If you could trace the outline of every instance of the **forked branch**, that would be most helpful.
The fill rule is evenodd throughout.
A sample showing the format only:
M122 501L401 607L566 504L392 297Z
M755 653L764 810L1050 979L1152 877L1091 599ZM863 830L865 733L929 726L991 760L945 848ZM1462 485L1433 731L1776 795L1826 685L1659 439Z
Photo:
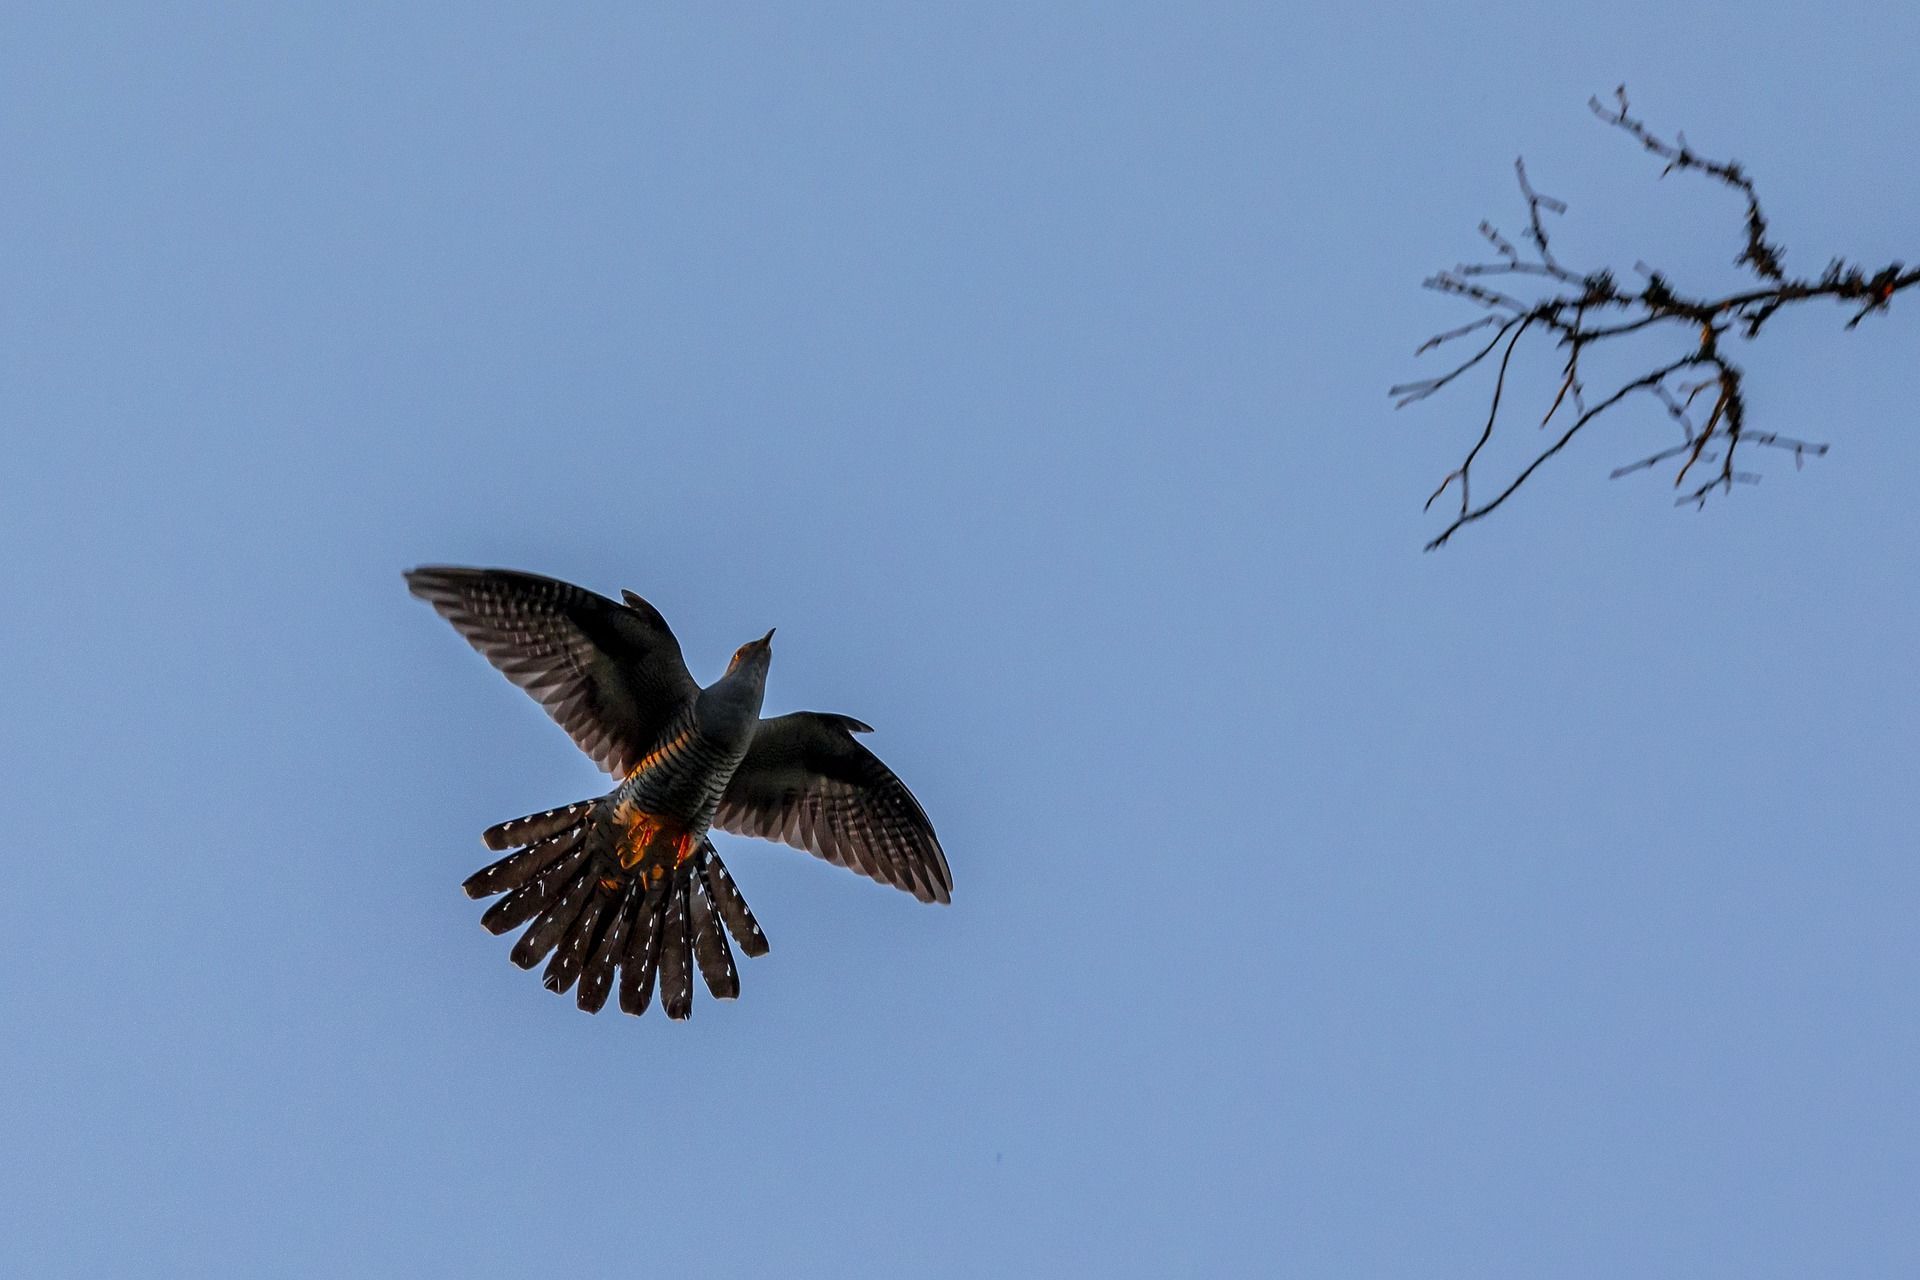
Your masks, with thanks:
M1667 142L1633 116L1623 86L1610 105L1590 99L1594 114L1667 163L1661 173L1694 172L1736 192L1745 203L1743 242L1734 262L1755 277L1754 286L1714 295L1683 292L1661 272L1636 263L1637 287L1625 287L1611 270L1576 271L1564 265L1552 248L1547 218L1565 213L1566 205L1534 189L1522 160L1514 165L1528 221L1518 246L1488 222L1478 228L1495 256L1434 274L1423 286L1460 299L1486 313L1419 346L1419 356L1489 330L1488 340L1438 375L1392 387L1397 409L1434 395L1497 357L1486 421L1460 465L1449 472L1427 502L1429 508L1451 489L1457 491L1457 508L1427 549L1440 548L1462 527L1491 513L1597 418L1639 394L1658 401L1681 432L1681 441L1614 470L1615 477L1672 466L1677 504L1703 506L1708 497L1760 479L1735 463L1750 446L1789 452L1797 465L1826 452L1828 445L1749 429L1742 370L1722 346L1728 334L1750 341L1787 305L1825 297L1851 309L1846 328L1889 308L1893 296L1920 281L1920 271L1898 262L1873 270L1835 258L1818 278L1790 277L1753 183L1739 162L1713 160L1694 150L1682 134ZM1516 351L1530 332L1562 352L1558 389L1539 424L1544 428L1565 412L1568 425L1488 499L1473 501L1474 467L1495 435ZM1595 346L1670 325L1681 342L1680 352L1589 402L1581 359ZM1695 426L1695 415L1704 403L1705 419Z

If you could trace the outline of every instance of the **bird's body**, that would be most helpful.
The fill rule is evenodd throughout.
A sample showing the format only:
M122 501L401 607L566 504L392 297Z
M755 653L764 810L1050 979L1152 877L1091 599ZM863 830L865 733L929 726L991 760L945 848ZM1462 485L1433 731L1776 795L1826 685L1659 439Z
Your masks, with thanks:
M676 865L690 857L706 834L728 785L751 745L761 701L759 687L722 688L734 676L731 672L722 682L702 691L665 730L660 740L631 770L602 806L604 833L624 868L658 868L662 857L671 855Z
M671 815L701 833L710 825L721 796L751 742L751 727L745 732L716 732L701 725L695 715L689 714L684 725L670 732L666 739L637 766L614 793L620 801L648 812Z
M586 751L622 780L604 796L498 824L482 835L489 848L518 850L470 877L465 887L473 898L505 893L482 918L495 934L532 922L511 955L526 968L552 953L544 983L562 993L579 981L578 1005L591 1012L603 1006L618 968L623 1010L644 1013L657 975L669 1017L689 1016L695 964L716 998L737 996L738 981L722 923L748 955L764 954L767 942L708 839L713 826L791 843L929 901L948 901L951 873L925 814L897 778L852 738L868 727L847 717L806 712L760 719L772 634L740 648L722 679L701 689L687 672L676 641L657 611L629 591L624 605L556 580L511 571L435 567L411 571L407 581L507 676L538 699Z

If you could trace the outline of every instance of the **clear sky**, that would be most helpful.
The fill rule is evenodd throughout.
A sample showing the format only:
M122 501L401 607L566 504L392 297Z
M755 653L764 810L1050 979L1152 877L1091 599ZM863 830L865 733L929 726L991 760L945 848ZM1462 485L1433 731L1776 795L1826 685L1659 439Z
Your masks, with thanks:
M1438 555L1419 504L1476 430L1484 385L1395 415L1385 394L1427 334L1467 317L1416 283L1475 250L1478 219L1517 223L1512 156L1571 207L1558 244L1575 263L1654 261L1687 282L1733 281L1738 208L1723 192L1670 179L1585 115L1585 97L1625 79L1649 119L1752 166L1793 267L1920 254L1916 9L1883 3L1682 5L1625 0L1546 11L1536 4L11 5L0 24L0 647L7 658L0 791L11 826L0 999L5 1269L33 1275L756 1275L1883 1276L1920 1274L1920 814L1914 305L1842 336L1839 312L1784 316L1749 354L1754 425L1833 441L1832 456L1692 515L1658 478L1607 483L1606 470L1670 438L1657 412L1621 419ZM732 1005L700 1000L691 1024L581 1014L512 966L459 891L489 823L605 789L563 734L401 585L401 569L425 561L510 565L651 598L708 681L739 643L778 626L767 707L854 714L936 819L957 887L938 909L777 846L725 838L721 849L774 944Z

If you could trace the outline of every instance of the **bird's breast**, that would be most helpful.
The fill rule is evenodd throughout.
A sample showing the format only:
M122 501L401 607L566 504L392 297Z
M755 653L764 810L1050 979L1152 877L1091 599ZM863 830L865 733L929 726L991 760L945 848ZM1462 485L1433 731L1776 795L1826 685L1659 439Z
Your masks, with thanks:
M703 835L732 775L746 751L716 740L689 719L664 736L631 770L618 792L619 803L632 806L636 812L655 815Z

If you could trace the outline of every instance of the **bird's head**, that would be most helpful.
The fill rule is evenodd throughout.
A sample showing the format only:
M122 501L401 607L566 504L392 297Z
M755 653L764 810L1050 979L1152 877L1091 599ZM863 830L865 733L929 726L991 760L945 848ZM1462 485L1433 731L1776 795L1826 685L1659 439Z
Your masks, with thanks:
M759 680L763 682L770 663L771 641L774 630L770 629L762 638L749 642L737 649L731 660L727 672L729 678L742 671L750 676L757 674Z
M702 723L724 735L748 731L759 715L771 656L771 629L765 637L742 646L735 653L724 676L700 694Z

